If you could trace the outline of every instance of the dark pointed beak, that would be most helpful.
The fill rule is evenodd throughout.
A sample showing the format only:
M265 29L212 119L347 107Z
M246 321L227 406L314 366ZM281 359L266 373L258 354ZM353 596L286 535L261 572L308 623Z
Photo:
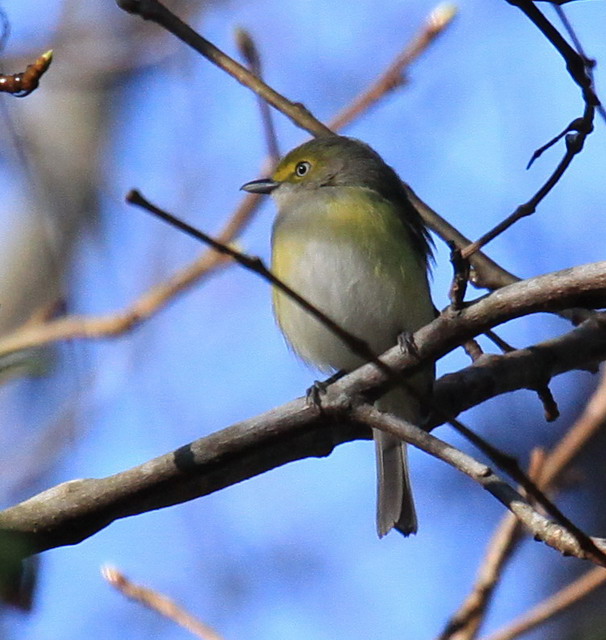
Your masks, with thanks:
M263 179L259 179L248 182L241 186L240 189L251 193L260 194L270 194L275 188L279 186L279 183L269 178L265 178Z

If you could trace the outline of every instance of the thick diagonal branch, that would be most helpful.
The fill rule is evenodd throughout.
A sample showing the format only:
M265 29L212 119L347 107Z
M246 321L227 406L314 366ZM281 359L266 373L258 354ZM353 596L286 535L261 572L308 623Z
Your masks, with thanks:
M326 456L340 443L370 436L367 429L347 423L347 412L352 402L374 396L389 385L387 377L372 364L362 367L329 386L324 400L330 411L322 411L301 399L203 438L139 466L106 478L77 480L55 487L0 513L0 529L23 535L32 553L53 547L76 543L95 533L117 519L176 504L208 494L292 461L311 456ZM527 280L502 289L477 301L457 314L438 318L415 334L416 353L404 353L397 346L385 354L384 360L389 366L403 371L412 370L423 360L439 357L470 337L508 319L537 311L603 301L606 291L606 263L597 263ZM490 372L491 362L476 363L460 373L458 392L453 394L455 383L452 377L437 385L436 399L451 416L470 406L468 398L483 380L493 380L474 399L479 402L497 394L526 386L529 381L528 370L541 371L530 366L536 357L546 377L574 368L584 368L606 357L606 321L601 313L592 318L565 336L523 351L525 366L519 366L518 351L494 359L499 375Z

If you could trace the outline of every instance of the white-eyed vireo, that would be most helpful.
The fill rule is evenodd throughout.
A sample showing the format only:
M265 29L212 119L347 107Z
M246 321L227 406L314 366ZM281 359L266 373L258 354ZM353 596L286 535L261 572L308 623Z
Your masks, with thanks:
M335 135L314 139L294 149L283 158L271 178L251 181L241 187L247 191L272 195L278 207L272 238L272 269L275 275L352 334L365 341L377 356L395 345L401 333L414 331L434 318L434 310L429 291L427 272L431 250L429 236L418 212L412 205L396 172L369 146L355 139ZM285 294L274 288L273 302L276 319L287 340L300 357L323 370L351 371L364 363L341 340ZM405 444L389 434L375 430L378 478L377 530L381 537L394 527L406 535L417 531L417 521L409 483ZM377 406L416 424L422 420L434 377L433 367L429 367L408 380L415 393L400 387L393 389L377 402Z

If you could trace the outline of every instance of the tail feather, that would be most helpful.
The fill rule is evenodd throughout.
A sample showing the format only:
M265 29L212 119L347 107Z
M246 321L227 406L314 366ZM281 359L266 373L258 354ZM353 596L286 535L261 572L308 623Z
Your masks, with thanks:
M417 532L417 518L411 490L408 470L406 444L389 434L375 429L373 433L376 449L378 485L377 516L377 529L379 537L386 535L391 529L395 528L406 536Z
M374 429L373 434L375 442L378 481L377 520L378 535L382 537L394 528L406 536L417 532L417 519L409 477L407 455L407 445L395 436ZM426 369L408 380L417 391L415 396L402 389L395 389L389 392L376 403L377 408L391 413L415 424L419 424L427 410L425 403L430 396L433 377L433 369Z

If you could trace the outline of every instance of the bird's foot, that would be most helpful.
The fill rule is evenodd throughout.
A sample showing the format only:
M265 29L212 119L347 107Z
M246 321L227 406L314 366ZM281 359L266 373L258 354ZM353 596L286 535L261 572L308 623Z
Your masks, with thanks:
M337 371L337 372L325 380L321 381L316 380L311 387L306 390L306 399L308 403L319 408L321 407L321 396L325 394L328 387L345 375L346 371Z
M404 331L398 335L397 342L398 346L403 353L412 355L414 357L418 357L418 351L416 343L414 339L414 334L408 331Z

